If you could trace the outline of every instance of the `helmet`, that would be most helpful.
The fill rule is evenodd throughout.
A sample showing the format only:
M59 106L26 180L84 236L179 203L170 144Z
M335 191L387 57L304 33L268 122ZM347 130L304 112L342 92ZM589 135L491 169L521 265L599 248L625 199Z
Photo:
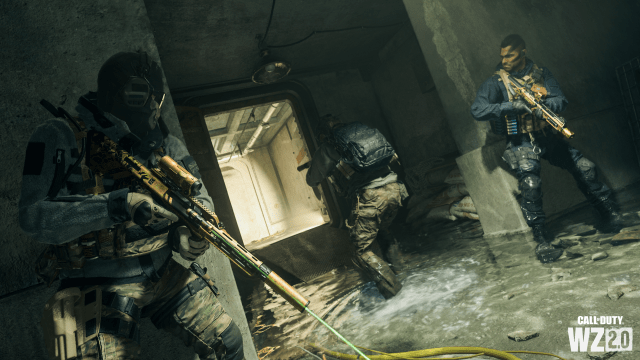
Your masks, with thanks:
M149 59L148 54L144 52L122 52L112 56L104 63L99 72L98 77L97 105L102 110L109 113L126 122L131 132L139 138L138 151L145 152L161 147L163 135L158 123L161 107L164 100L162 70L156 62Z
M319 120L315 133L317 138L321 142L326 141L330 141L334 129L344 125L338 117L331 114L323 115Z

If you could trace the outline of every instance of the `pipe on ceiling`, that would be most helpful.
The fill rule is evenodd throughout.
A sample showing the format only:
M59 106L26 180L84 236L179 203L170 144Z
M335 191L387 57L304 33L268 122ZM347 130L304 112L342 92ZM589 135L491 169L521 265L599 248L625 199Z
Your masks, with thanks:
M265 126L268 122L280 103L273 103L269 108L266 113L261 122L256 129L245 147L243 151L243 155L246 155L254 144L260 135Z

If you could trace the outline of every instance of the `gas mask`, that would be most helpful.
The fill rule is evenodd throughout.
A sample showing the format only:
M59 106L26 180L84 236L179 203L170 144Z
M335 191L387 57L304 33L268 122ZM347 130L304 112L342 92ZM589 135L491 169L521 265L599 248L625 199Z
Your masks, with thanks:
M136 153L148 153L158 148L162 145L163 135L158 123L165 94L162 92L156 91L149 81L143 76L132 76L126 84L119 90L112 107L110 113L122 120L126 122L131 132L141 140L136 144L132 150Z

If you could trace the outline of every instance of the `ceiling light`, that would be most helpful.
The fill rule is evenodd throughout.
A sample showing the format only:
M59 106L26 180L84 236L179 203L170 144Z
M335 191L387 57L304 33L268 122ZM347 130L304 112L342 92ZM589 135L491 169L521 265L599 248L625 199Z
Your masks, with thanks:
M270 55L270 51L267 49L261 51L261 60L254 71L252 77L252 81L258 84L268 84L273 83L285 77L291 71L291 66L289 63L276 58Z

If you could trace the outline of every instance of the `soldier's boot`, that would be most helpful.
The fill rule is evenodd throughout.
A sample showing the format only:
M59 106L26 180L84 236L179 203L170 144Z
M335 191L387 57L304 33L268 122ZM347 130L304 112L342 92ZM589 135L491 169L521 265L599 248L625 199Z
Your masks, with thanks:
M376 286L385 299L388 299L396 295L402 287L395 274L388 264L370 250L359 256L354 257L354 263L370 277L376 284Z
M390 244L386 252L386 259L390 262L392 270L397 274L403 270L405 265L399 245L396 239L394 237L390 242Z
M548 263L556 261L563 253L563 249L557 249L552 246L548 235L543 225L533 225L532 230L534 239L538 244L535 250L535 253L538 259L542 263Z
M608 233L618 233L622 229L624 221L621 214L617 211L615 203L608 197L594 197L592 203L600 215L602 219L602 223L601 230Z

